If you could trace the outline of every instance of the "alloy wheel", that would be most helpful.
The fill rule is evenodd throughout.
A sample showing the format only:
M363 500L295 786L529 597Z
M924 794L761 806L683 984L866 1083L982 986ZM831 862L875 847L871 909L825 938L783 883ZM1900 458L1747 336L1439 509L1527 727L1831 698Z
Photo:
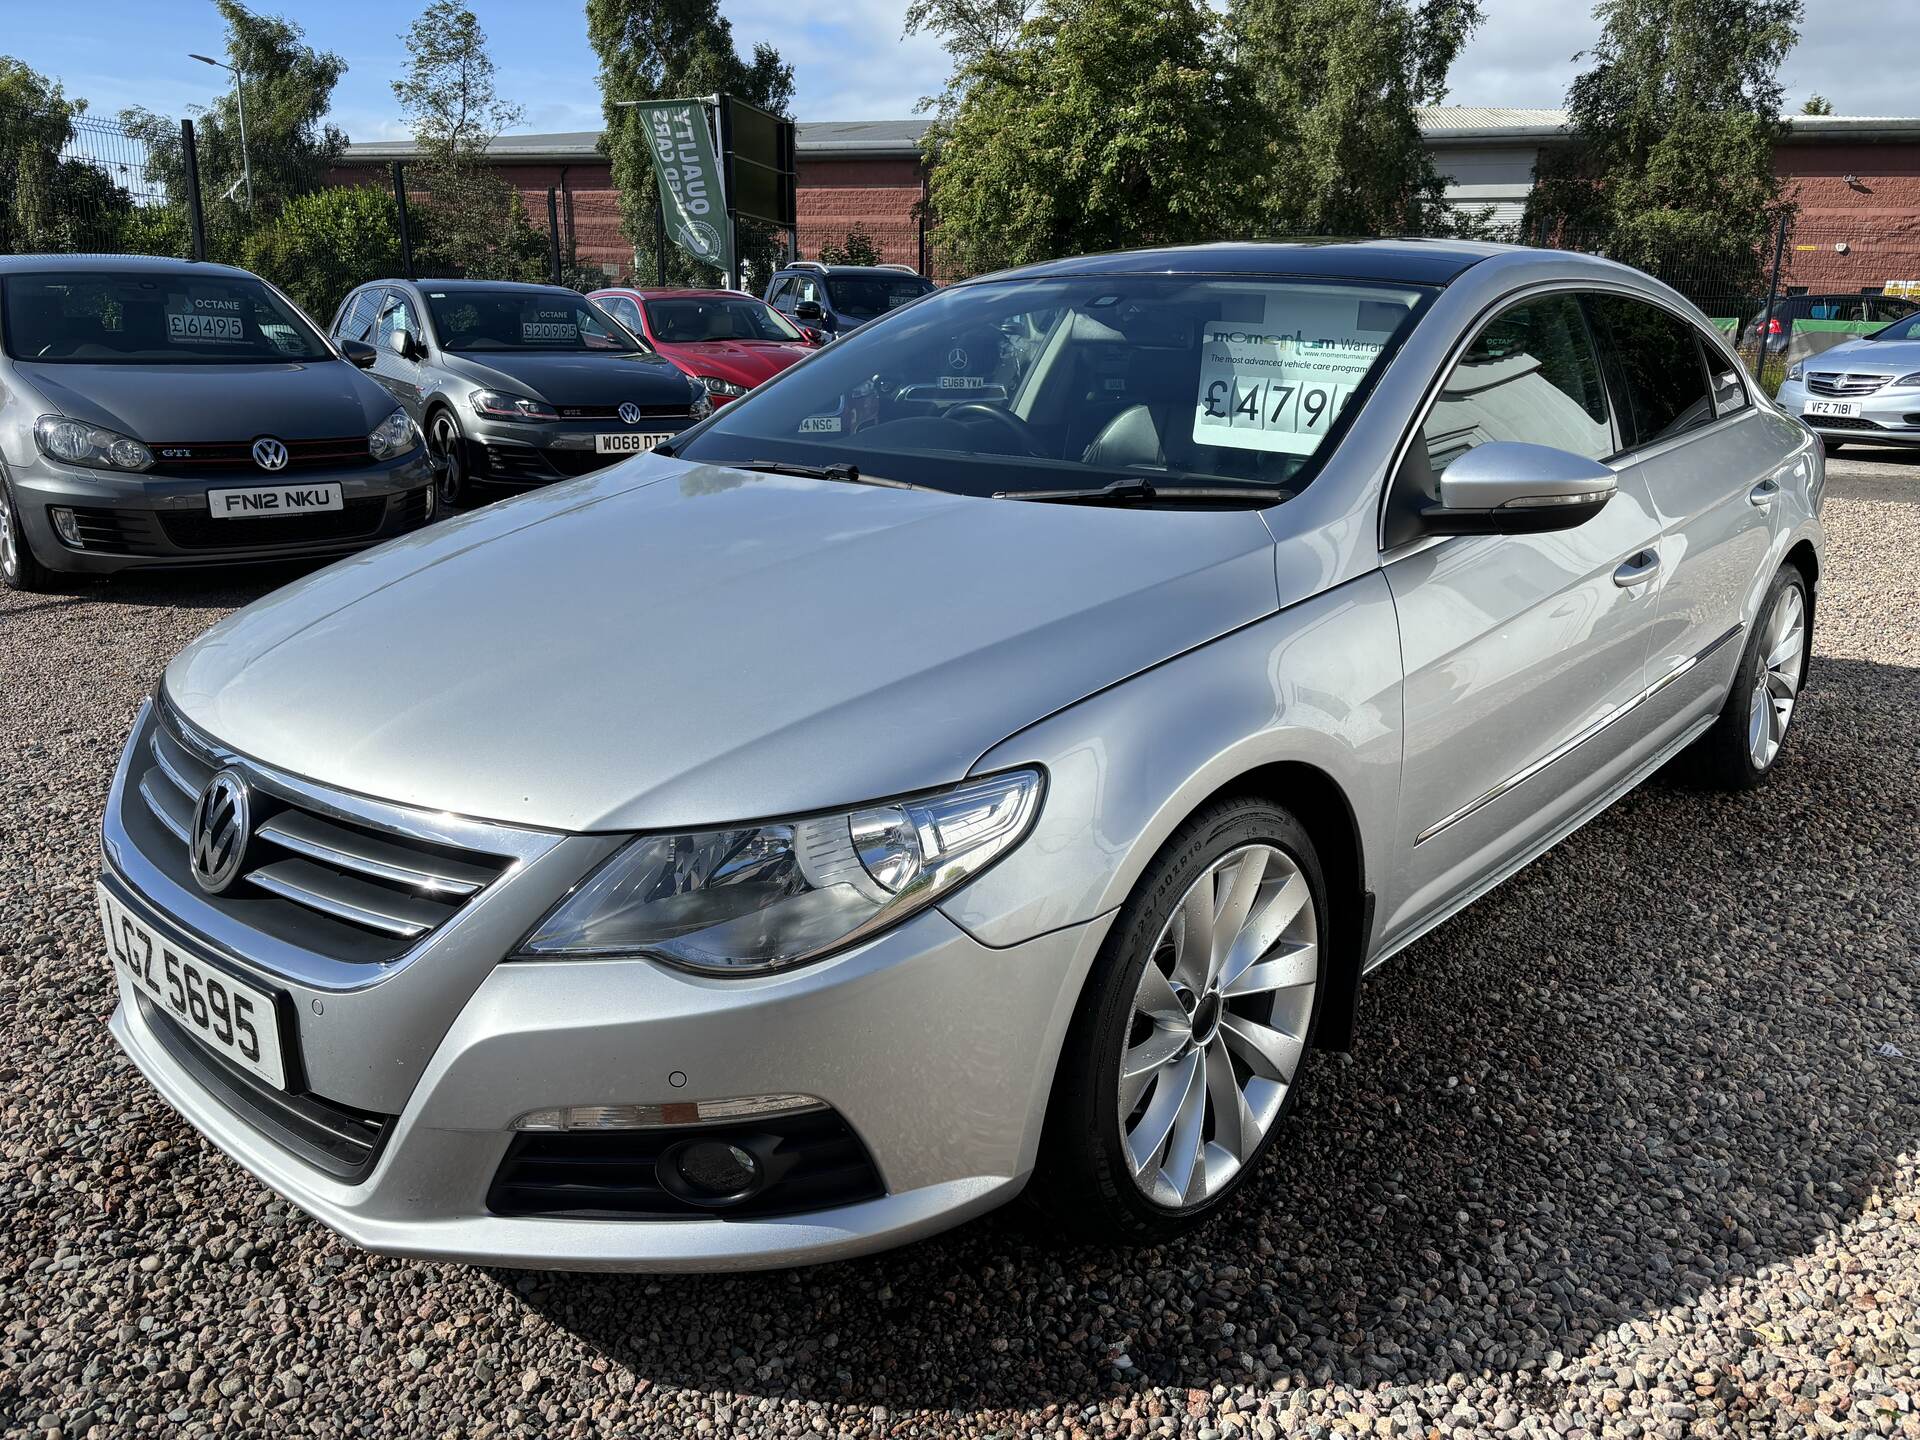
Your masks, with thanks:
M1748 754L1756 771L1768 768L1778 753L1792 715L1803 670L1806 625L1804 600L1797 586L1783 588L1769 619L1749 705L1748 728Z
M439 493L439 509L443 512L450 510L459 502L464 480L461 458L461 439L457 424L449 415L441 411L432 421L429 447L435 463L437 488Z
M17 575L19 567L19 551L10 496L4 485L0 483L0 575L10 580Z
M1295 861L1276 846L1255 843L1222 855L1189 887L1160 932L1137 986L1118 1078L1116 1099L1124 1156L1137 1187L1155 1204L1185 1208L1221 1191L1253 1156L1277 1119L1305 1048L1319 974L1317 917L1308 881Z

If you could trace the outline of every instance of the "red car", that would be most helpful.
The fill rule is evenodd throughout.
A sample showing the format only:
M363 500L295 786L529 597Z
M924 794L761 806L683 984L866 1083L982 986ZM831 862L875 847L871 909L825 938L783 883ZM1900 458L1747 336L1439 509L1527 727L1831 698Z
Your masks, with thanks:
M592 299L684 372L704 384L715 406L733 399L806 356L824 341L820 333L800 328L762 300L739 292L720 290L647 290L612 288L591 292Z

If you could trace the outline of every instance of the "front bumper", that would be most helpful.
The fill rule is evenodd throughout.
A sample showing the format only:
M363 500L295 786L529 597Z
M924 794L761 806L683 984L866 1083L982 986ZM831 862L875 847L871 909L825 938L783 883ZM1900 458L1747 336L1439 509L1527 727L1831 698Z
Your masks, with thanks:
M646 417L632 427L614 419L564 420L557 422L524 423L477 419L470 414L462 418L470 476L476 482L522 490L551 484L606 468L631 456L597 451L597 437L602 434L676 434L693 422L689 411Z
M1862 396L1832 396L1811 394L1804 381L1784 381L1776 396L1776 403L1824 438L1837 442L1901 446L1920 446L1920 387L1887 388ZM1837 401L1858 407L1855 416L1838 417L1806 414L1808 401Z
M241 564L347 554L417 527L428 519L432 467L424 446L397 460L355 468L215 478L120 474L58 464L38 455L8 471L26 541L41 564L61 573L105 575L124 571ZM206 492L217 488L294 486L339 483L344 510L262 518L212 519ZM78 514L83 543L77 548L60 539L49 512L58 505Z
M1081 983L1106 928L1105 918L1000 949L983 945L933 909L845 955L784 975L741 981L704 980L641 961L495 964L464 1004L452 1000L425 1063L363 1180L346 1184L294 1155L174 1057L125 976L111 1029L134 1063L192 1124L271 1188L357 1244L382 1253L477 1263L564 1269L699 1270L773 1267L857 1255L929 1234L992 1208L1018 1190L1034 1162L1056 1057ZM819 1097L845 1121L870 1153L886 1193L859 1203L778 1218L587 1219L496 1215L487 1194L509 1148L514 1117L545 1105L654 1103L793 1092ZM297 1044L324 1053L330 1047L310 1032L381 999L379 979L321 1005L295 1003ZM182 932L108 864L105 881L120 899L178 936ZM251 965L250 978L304 997L312 991ZM400 972L418 981L435 967L431 943ZM367 1071L386 1069L384 1054L358 1056Z

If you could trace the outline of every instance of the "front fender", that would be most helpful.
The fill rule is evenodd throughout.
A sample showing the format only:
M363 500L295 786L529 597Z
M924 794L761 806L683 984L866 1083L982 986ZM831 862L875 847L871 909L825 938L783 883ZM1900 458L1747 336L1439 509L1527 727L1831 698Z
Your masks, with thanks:
M1171 833L1208 798L1265 765L1299 762L1323 771L1345 795L1359 833L1364 875L1386 877L1397 813L1402 744L1401 663L1396 616L1386 580L1377 570L1205 644L1060 711L1003 741L975 762L975 774L1037 763L1048 773L1048 791L1033 832L1013 855L941 904L945 914L985 944L1002 947L1109 912L1121 904Z

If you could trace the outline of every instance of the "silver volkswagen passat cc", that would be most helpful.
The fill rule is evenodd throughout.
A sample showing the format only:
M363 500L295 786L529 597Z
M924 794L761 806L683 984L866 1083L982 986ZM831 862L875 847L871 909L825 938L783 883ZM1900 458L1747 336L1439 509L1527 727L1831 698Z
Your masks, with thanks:
M1443 241L1188 248L1063 260L940 290L817 354L648 455L413 535L306 579L221 622L172 662L125 749L106 811L100 905L121 994L113 1032L166 1099L257 1177L357 1243L383 1252L535 1267L686 1269L767 1266L845 1256L922 1236L1025 1193L1066 1232L1103 1241L1158 1241L1210 1216L1259 1168L1316 1050L1350 1044L1361 977L1682 754L1711 783L1752 787L1776 764L1803 679L1820 572L1823 463L1815 437L1758 391L1697 309L1637 271L1569 254Z

